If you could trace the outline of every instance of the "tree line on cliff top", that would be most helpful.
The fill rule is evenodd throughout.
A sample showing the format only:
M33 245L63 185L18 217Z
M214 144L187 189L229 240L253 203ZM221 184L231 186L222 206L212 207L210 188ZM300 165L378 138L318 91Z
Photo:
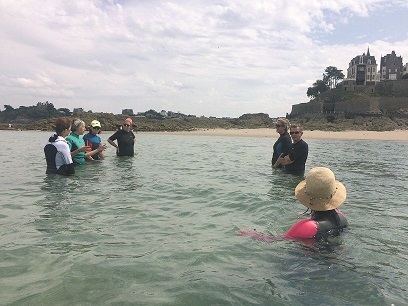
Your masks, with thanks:
M343 71L336 68L338 67L331 66L328 66L323 74L323 78L315 81L312 86L307 89L307 96L311 98L315 98L316 97L320 94L331 89L336 88L340 81L344 79L345 75L341 72Z

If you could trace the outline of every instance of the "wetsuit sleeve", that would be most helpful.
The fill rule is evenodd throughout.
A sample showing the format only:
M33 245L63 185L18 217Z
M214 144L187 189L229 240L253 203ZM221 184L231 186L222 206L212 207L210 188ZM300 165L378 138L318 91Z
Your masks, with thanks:
M109 141L110 140L114 141L117 140L118 136L118 132L115 132L114 134L109 137Z
M312 238L317 234L318 228L318 224L316 221L309 219L305 220L301 220L296 223L286 232L285 237L290 238Z
M290 136L288 137L286 137L283 139L282 146L283 144L282 148L282 152L284 155L284 156L288 154L289 154L292 144L292 142Z

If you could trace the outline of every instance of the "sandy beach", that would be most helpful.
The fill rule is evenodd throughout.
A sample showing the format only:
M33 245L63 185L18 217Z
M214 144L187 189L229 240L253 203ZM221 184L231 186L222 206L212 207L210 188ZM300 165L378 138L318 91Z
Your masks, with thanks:
M408 141L408 130L384 131L385 132L369 131L341 131L337 132L327 131L320 131L316 130L310 131L304 130L303 139L338 139L371 140L381 140L404 141ZM173 132L147 132L147 133L182 135L211 136L224 136L247 137L263 137L278 138L275 129L261 128L263 129L207 129L191 131Z

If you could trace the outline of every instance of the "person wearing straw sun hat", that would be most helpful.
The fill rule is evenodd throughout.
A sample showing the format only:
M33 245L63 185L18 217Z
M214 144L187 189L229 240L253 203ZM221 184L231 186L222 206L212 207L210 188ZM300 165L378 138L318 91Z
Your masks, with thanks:
M334 173L329 169L325 167L315 167L309 171L305 179L298 184L295 189L295 195L301 204L311 210L310 219L301 220L294 224L283 236L273 237L252 231L241 231L240 234L252 237L259 240L270 241L286 238L297 239L303 239L314 238L317 240L331 236L337 236L349 225L345 217L337 208L343 204L346 198L347 191L343 184L335 179Z

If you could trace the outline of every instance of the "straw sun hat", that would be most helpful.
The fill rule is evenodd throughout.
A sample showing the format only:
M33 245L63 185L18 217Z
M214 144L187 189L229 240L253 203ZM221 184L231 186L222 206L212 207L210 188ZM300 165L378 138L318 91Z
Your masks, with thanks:
M310 170L304 180L299 183L295 189L295 195L300 202L302 204L308 208L317 211L325 211L334 209L342 205L346 198L346 189L342 183L336 180L334 174L330 169L323 167L317 167Z

